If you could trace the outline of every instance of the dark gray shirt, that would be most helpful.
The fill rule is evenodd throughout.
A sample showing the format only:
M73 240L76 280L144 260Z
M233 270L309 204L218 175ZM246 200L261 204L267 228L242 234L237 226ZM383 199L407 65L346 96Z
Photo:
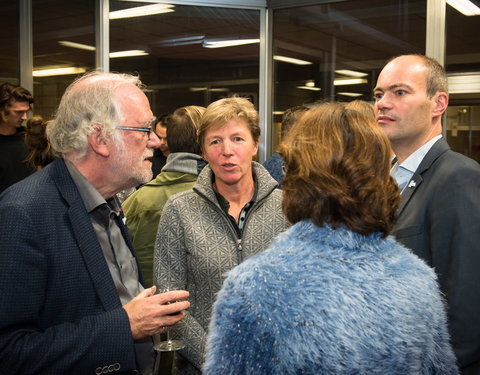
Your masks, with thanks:
M139 280L139 272L136 260L129 248L118 224L116 220L124 220L121 211L119 202L116 197L111 198L106 201L94 187L90 183L77 169L73 164L66 160L65 161L69 172L79 191L87 211L91 218L93 227L104 254L117 291L123 306L144 289ZM153 344L150 342L144 343L136 344L137 359L143 374L151 374L154 360Z

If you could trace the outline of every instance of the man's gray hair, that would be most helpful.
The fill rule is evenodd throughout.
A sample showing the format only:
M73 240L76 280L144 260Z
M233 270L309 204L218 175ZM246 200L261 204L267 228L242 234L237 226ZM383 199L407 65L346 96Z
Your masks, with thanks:
M145 88L139 78L129 74L95 72L86 74L76 79L66 90L61 100L53 121L47 127L47 137L53 149L64 156L69 155L76 159L82 158L86 153L88 146L88 135L94 130L93 125L98 124L102 134L105 139L113 136L118 142L121 137L114 134L115 126L122 122L124 118L121 107L118 103L117 91L119 87L128 84L132 84L141 89Z

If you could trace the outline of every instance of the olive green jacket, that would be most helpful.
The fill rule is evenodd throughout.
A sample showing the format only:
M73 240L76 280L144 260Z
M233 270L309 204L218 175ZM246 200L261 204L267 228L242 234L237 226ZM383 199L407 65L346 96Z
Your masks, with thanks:
M154 248L158 225L163 208L168 199L173 195L180 192L191 189L195 184L199 172L204 165L203 159L198 155L187 153L173 153L168 156L167 162L155 179L143 186L138 190L127 198L122 205L126 218L126 222L140 265L145 282L145 287L149 287L153 285L153 280L152 273Z

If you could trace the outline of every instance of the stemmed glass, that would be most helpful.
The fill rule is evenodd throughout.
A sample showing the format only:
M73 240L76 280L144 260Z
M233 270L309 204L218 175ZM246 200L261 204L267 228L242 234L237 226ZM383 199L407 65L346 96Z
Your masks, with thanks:
M171 339L170 332L170 331L172 327L168 327L167 329L166 327L166 340L158 342L154 345L154 349L157 351L164 352L169 352L179 350L185 347L186 345L184 341L182 340L175 339ZM167 292L171 290L175 290L177 289L170 288L166 287L168 288L163 288L161 293ZM171 303L166 303L169 304Z

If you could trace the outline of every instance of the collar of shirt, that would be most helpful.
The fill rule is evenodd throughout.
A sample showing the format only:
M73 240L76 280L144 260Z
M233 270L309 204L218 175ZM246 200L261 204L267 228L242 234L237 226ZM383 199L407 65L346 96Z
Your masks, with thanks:
M431 148L442 135L438 135L426 143L418 149L413 153L399 165L397 161L394 165L391 170L391 174L395 179L402 190L408 182L412 177L415 172L425 156Z
M78 189L86 208L88 213L92 213L96 208L105 204L118 216L120 213L120 206L118 201L114 197L106 201L87 179L83 176L73 164L67 160L64 161L70 174L74 182Z

